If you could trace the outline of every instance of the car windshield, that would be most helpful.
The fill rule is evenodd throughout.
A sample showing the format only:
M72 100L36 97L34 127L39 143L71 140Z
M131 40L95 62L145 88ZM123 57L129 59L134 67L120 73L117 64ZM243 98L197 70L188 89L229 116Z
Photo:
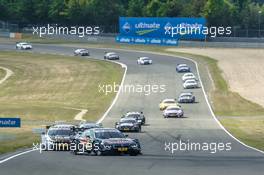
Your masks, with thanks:
M27 43L21 43L21 45L30 45Z
M191 98L191 96L189 95L183 95L182 98Z
M179 110L181 108L172 107L174 108L168 108L168 110Z
M149 60L149 58L140 58L143 60Z
M137 121L133 120L125 120L123 121L119 122L121 123L135 123Z
M73 134L73 131L72 131L68 129L52 129L48 131L48 135L51 136L61 135L64 136L69 136Z
M141 116L138 114L127 114L126 117L137 118Z
M97 125L95 124L83 124L79 126L82 128L90 128L97 127Z
M104 139L117 138L125 138L125 137L121 132L113 131L99 131L95 132L95 137L100 139Z
M189 80L191 81L186 81L186 83L191 83L192 84L197 83L193 80Z
M168 101L164 101L164 103L175 103L175 101L173 100L166 100Z

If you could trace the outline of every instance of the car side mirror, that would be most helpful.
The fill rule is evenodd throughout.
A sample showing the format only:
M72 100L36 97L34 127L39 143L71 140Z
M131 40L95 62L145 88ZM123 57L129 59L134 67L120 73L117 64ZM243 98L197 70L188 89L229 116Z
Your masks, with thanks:
M128 134L125 134L125 137L128 137Z
M45 135L45 132L41 132L41 135Z

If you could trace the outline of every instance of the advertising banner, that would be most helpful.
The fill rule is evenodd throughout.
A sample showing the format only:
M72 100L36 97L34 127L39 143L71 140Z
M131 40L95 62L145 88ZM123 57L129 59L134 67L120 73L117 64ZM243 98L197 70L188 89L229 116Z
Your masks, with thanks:
M164 17L166 18L146 17L142 18L132 17L119 17L119 35L116 39L117 42L126 43L154 44L177 45L179 39L201 40L205 39L206 35L201 32L206 23L205 18L170 18Z

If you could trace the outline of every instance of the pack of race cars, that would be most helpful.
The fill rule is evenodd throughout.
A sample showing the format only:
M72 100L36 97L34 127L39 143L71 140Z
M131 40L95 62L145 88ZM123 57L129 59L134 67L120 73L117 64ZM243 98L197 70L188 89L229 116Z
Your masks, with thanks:
M61 123L56 123L52 125L46 127L46 131L41 135L41 150L48 151L54 151L52 150L61 151L69 151L76 155L79 154L101 155L116 154L127 154L132 156L136 156L141 154L141 147L139 141L136 139L129 138L129 137L118 130L113 128L103 128L101 124L92 123L86 122L82 122L78 125L76 125Z
M163 113L164 118L175 117L184 117L184 112L180 104L178 103L195 103L196 101L196 99L193 93L194 92L183 92L179 95L178 99L167 98L160 102L159 107L160 110L164 112ZM191 71L190 67L186 64L177 64L176 69L177 72L180 73L184 73L181 79L182 79L183 83L183 88L186 89L199 88L198 81L198 80L196 77Z
M97 155L103 155L115 153L128 154L134 156L141 154L141 148L139 140L130 138L123 132L141 132L142 126L144 126L146 122L143 112L131 111L124 114L119 121L114 124L114 128L103 128L101 124L85 122L81 122L77 125L67 124L55 124L47 127L46 132L41 134L41 148L44 150L60 150L62 146L66 146L67 150L70 150L72 153L77 154L85 153ZM175 117L177 118L184 117L184 111L179 103L195 103L196 99L193 92L182 92L177 99L169 98L162 100L159 105L159 108L162 112L163 118ZM183 87L185 89L199 88L198 79L191 71L191 68L186 64L177 64L176 69L177 73L184 73L182 77ZM120 58L118 54L114 52L105 52L103 59L108 60L119 60ZM138 57L137 64L140 65L150 65L154 62L148 57ZM76 56L90 56L90 53L88 49L76 49L73 54ZM24 50L33 48L32 45L25 42L16 43L16 49Z

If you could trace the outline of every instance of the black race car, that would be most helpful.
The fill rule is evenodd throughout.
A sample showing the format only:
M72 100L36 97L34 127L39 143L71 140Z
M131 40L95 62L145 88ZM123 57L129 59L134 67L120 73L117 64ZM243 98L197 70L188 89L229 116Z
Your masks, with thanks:
M80 136L76 137L72 140L71 147L76 149L71 149L71 150L74 154L81 153L88 153L97 155L118 154L128 154L132 156L135 156L141 154L141 148L140 144L138 140L126 137L123 133L116 129L108 128L92 128L94 129L89 129L84 131Z
M142 125L144 125L146 121L145 117L143 113L144 112L127 112L126 114L121 117L122 118L135 118L139 124L140 123Z
M140 132L141 130L141 124L134 118L121 118L119 122L116 122L115 127L117 129L120 131L125 132Z

